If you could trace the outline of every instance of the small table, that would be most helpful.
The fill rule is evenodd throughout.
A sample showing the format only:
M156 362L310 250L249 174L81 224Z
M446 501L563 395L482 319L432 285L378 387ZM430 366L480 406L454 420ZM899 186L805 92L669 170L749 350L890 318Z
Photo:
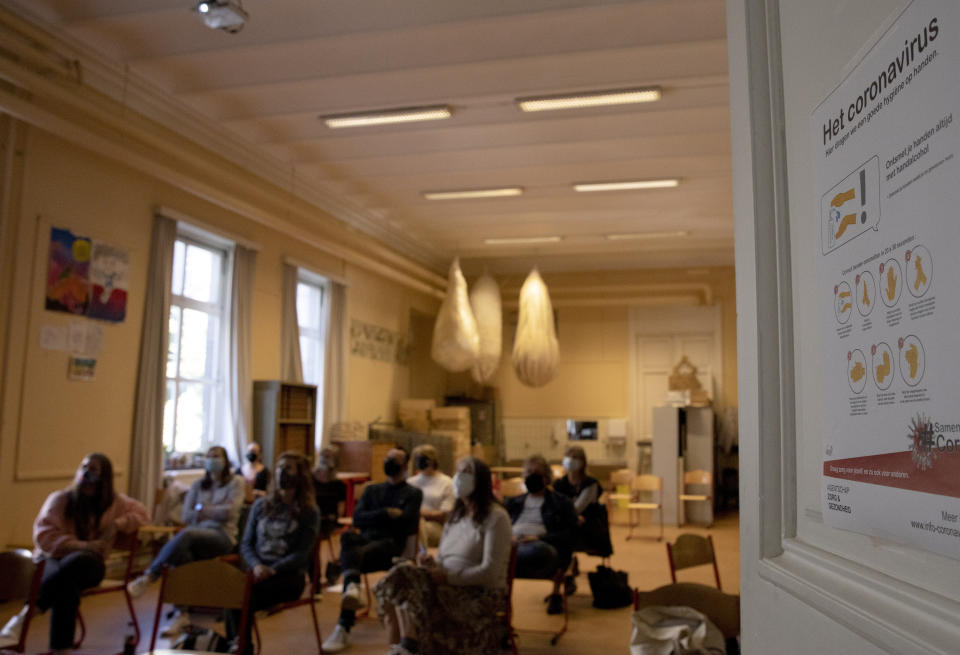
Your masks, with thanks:
M346 486L345 515L352 518L356 498L355 497L355 486L370 480L370 474L362 472L337 472L336 477L344 482Z

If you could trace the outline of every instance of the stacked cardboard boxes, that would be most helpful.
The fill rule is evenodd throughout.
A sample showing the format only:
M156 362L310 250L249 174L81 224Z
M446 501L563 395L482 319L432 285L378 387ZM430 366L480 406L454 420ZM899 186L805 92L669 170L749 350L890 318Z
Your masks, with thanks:
M466 407L435 407L429 410L431 435L449 437L453 446L455 461L471 454L470 409Z
M398 414L398 420L401 426L406 430L426 434L430 432L431 425L430 416L430 411L434 409L436 404L433 399L405 399L399 401Z

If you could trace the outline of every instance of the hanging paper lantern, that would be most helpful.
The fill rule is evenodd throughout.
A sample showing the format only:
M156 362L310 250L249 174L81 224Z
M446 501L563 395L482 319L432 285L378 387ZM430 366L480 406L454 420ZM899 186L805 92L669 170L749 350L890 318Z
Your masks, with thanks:
M497 282L489 275L485 273L475 284L470 294L470 302L477 325L479 336L479 354L471 370L473 380L484 385L492 379L498 369L502 348L502 315L500 291Z
M471 368L476 360L479 350L479 338L476 321L469 302L467 285L459 266L459 261L455 258L449 270L447 292L436 319L434 329L431 354L434 361L449 372L460 372Z
M519 316L512 356L513 366L520 381L527 386L538 387L545 385L555 376L558 362L558 343L555 330L553 312L548 290L538 271L534 269L528 276L521 289L519 300Z

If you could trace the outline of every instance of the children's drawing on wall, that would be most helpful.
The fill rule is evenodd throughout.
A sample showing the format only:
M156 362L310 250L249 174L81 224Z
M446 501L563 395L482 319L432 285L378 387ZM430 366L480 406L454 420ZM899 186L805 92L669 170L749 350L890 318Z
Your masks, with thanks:
M90 268L90 299L87 313L88 317L121 323L125 317L129 271L129 256L127 251L99 241L94 241L92 249L92 256Z
M129 255L127 251L109 244L73 234L70 230L53 227L51 232L45 306L48 310L65 312L113 322L122 322L125 318L129 277Z
M68 230L52 227L50 244L45 307L49 310L60 311L81 315L86 313L89 297L89 271L91 255L91 242L88 238L76 236Z

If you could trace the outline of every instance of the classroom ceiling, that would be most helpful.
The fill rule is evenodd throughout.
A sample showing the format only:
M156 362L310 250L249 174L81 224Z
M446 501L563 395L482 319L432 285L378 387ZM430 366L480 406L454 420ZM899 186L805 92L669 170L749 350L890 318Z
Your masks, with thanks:
M14 5L52 30L101 53L162 90L199 120L219 123L290 170L298 182L354 207L380 237L439 271L457 253L467 270L517 273L537 264L542 270L574 271L652 267L732 265L733 232L725 10L723 0L243 0L250 20L236 35L205 28L187 0L31 0ZM531 113L518 110L515 98L653 85L662 88L662 99L652 103ZM334 130L317 117L355 111L448 104L453 114L448 120ZM677 188L576 194L572 182L680 178ZM423 191L522 186L519 197L433 201L423 198ZM555 243L487 245L486 238L562 237ZM606 235L680 231L688 235L610 241Z

